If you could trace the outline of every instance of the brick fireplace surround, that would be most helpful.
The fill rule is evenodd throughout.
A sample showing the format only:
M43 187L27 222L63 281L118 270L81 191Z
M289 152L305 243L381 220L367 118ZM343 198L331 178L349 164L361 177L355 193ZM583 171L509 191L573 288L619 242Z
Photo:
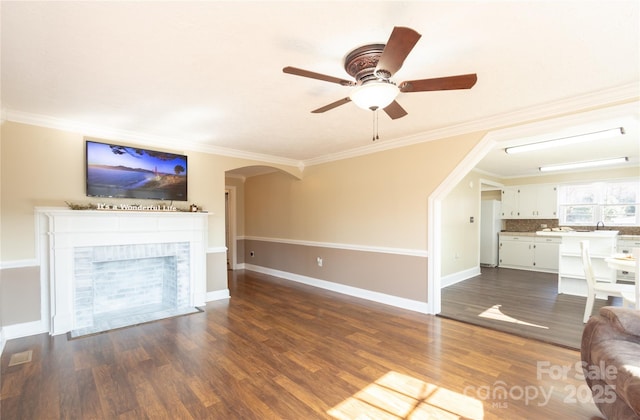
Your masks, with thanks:
M41 274L49 292L48 307L49 332L53 335L68 333L75 336L120 326L133 321L141 314L154 313L153 317L171 316L188 312L205 305L206 279L207 213L127 211L109 210L77 210L36 208L41 258Z

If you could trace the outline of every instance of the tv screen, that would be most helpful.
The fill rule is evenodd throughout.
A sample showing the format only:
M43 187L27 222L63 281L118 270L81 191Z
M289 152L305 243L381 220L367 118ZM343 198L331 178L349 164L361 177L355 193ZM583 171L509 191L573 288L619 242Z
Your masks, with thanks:
M127 198L187 201L187 156L133 147L109 144L86 140L86 196L101 197Z

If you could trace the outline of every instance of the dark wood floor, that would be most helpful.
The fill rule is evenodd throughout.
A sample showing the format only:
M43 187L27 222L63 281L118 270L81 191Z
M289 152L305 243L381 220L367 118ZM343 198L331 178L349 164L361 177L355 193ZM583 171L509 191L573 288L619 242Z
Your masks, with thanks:
M8 341L1 359L0 419L312 419L337 418L409 419L414 418L489 419L548 418L579 419L601 418L592 401L581 401L586 385L574 368L580 353L569 349L439 317L415 313L255 273L239 271L230 280L231 299L208 303L204 312L71 340L64 336L49 337L45 334ZM33 361L9 367L10 355L32 349ZM538 365L568 368L568 376L558 377L539 369Z
M481 275L442 289L441 316L544 341L576 349L580 348L581 337L584 326L583 319L586 298L557 293L557 274L544 273L522 270L482 267ZM607 300L596 299L593 314L597 314L600 307L608 305L622 306L621 298L611 298Z

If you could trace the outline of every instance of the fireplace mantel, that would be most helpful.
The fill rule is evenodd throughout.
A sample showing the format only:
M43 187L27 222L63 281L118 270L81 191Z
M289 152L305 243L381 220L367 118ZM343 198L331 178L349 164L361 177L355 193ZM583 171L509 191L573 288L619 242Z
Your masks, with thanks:
M47 277L50 295L49 320L49 330L52 335L63 334L74 329L74 283L74 250L79 247L188 242L190 246L190 306L204 306L206 297L206 255L208 223L209 213L195 212L96 210L73 210L57 208L36 208L41 246L42 258L42 274Z

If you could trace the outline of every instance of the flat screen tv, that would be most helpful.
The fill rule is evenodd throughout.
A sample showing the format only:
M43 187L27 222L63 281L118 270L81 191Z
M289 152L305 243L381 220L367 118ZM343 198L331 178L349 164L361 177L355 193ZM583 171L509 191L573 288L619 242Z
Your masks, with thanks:
M187 156L183 155L126 146L110 144L86 140L86 196L143 199L187 201Z

